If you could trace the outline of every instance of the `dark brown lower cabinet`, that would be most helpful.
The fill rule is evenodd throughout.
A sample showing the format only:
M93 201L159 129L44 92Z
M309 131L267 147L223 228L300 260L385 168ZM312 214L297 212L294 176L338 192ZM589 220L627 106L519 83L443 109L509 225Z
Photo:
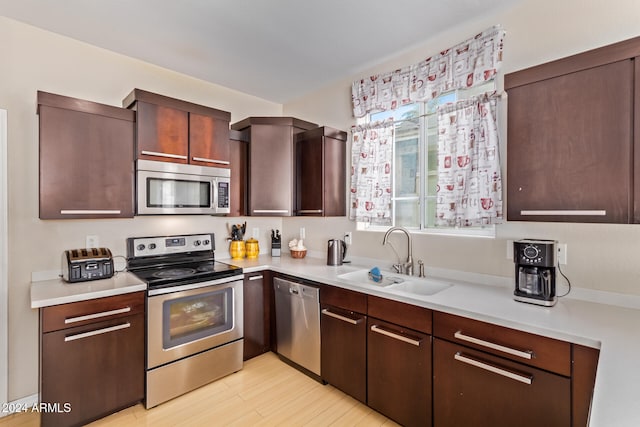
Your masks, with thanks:
M433 368L434 426L467 426L482 427L507 426L532 427L571 426L571 378L565 377L436 338L433 345Z
M366 403L366 390L367 331L366 316L358 313L327 305L321 305L321 371L323 380L362 402Z
M46 409L41 412L41 426L76 426L83 425L141 401L144 397L144 347L145 337L144 292L120 297L101 298L103 304L95 304L96 300L42 308L40 398ZM60 328L56 325L61 321L70 325L77 324L80 326ZM92 317L99 320L88 321L83 319ZM127 313L111 315L114 311Z
M269 317L270 307L269 303L270 299L269 294L271 287L270 272L266 271L245 274L243 289L243 303L244 349L243 360L247 360L269 351L270 351L270 322Z
M368 367L367 371L368 385L368 406L374 409L404 426L432 426L431 336L427 334L369 317L368 322Z

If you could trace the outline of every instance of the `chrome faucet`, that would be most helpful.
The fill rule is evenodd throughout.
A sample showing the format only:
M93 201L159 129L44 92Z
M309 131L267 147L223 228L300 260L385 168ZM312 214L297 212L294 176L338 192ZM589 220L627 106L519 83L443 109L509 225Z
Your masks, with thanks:
M407 259L405 263L394 264L393 267L396 271L396 272L413 276L413 268L412 245L412 241L410 233L403 227L391 227L385 234L383 240L383 245L386 245L389 235L394 231L401 231L405 233L407 237L407 241L408 255Z

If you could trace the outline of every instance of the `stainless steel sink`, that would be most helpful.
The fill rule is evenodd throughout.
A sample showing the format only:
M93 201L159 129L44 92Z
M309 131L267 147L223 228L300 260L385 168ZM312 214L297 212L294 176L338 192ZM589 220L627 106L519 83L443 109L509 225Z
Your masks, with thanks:
M339 279L349 281L363 285L370 285L373 287L380 287L408 294L419 295L432 295L452 286L452 284L439 280L402 275L386 271L382 271L383 278L381 282L376 282L369 278L369 269L362 269L338 275Z

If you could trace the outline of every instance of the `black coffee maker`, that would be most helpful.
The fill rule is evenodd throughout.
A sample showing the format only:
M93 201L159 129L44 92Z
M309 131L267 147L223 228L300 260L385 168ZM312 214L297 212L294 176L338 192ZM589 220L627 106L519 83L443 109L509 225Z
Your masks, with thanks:
M524 239L514 242L515 284L514 299L518 301L546 306L553 306L557 301L556 290L557 240L542 240Z

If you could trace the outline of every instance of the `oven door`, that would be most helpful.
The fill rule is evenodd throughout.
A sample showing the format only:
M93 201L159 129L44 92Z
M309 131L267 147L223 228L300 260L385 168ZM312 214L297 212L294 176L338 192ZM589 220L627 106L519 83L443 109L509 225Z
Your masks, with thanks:
M194 289L185 289L180 286L180 291L158 295L148 296L147 367L149 369L243 338L243 281L235 279L232 281L220 284L215 281L193 284Z

